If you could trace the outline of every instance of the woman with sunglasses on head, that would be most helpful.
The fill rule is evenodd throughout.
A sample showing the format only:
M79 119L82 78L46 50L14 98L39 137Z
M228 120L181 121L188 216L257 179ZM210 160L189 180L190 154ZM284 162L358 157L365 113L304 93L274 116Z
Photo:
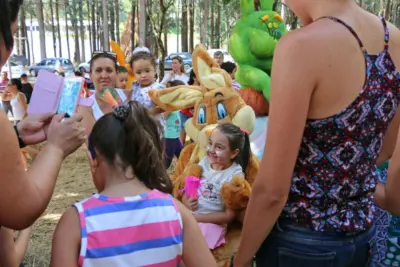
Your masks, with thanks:
M172 58L172 71L164 76L163 80L161 82L162 85L166 86L168 82L176 80L180 80L181 81L185 83L183 84L188 84L189 78L187 74L185 74L184 69L183 59L179 56L176 56Z
M52 114L38 115L30 115L23 119L13 128L4 112L0 112L0 122L2 134L0 141L0 226L20 230L29 226L42 214L49 203L63 159L76 150L85 141L85 134L81 122L81 116L76 116L63 120L64 114L56 115ZM16 32L18 27L17 22L18 13L22 0L0 0L0 8L2 15L0 19L0 68L5 64L12 51L14 42L13 36ZM47 142L28 170L25 171L20 154L20 147L39 143L47 140Z
M6 90L6 91L10 93L11 97L10 103L12 108L13 112L14 123L17 123L21 121L27 114L26 115L27 109L27 97L21 92L22 88L22 84L20 80L18 79L11 79L8 84Z
M364 10L353 0L285 0L285 4L299 17L303 27L287 34L279 42L275 50L271 81L271 102L266 143L259 174L253 187L252 195L246 211L240 247L235 259L235 267L251 266L255 253L257 266L284 267L290 266L307 267L321 266L348 267L371 266L373 252L375 248L374 201L389 212L400 213L400 167L400 142L396 144L400 119L398 108L400 101L400 32L392 24ZM389 175L386 186L377 182L376 166L390 158L392 159L389 169ZM393 153L395 146L398 152Z
M83 116L83 120L87 133L90 133L93 126L97 120L107 113L112 112L114 105L101 97L106 89L113 90L117 93L114 96L118 102L122 102L126 100L126 96L123 90L116 90L115 88L117 81L117 69L118 67L115 53L103 51L97 51L93 53L90 63L90 77L93 82L95 89L95 93L89 97L92 101L92 105L88 107L79 106L79 113Z

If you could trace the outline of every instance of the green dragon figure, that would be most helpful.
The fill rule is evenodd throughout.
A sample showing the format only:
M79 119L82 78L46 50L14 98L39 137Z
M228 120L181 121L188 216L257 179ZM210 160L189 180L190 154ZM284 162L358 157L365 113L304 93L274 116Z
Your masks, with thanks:
M275 47L279 39L287 32L285 24L281 16L273 10L273 6L274 0L260 0L261 7L261 11L255 11L254 0L240 0L240 5L242 16L233 29L231 35L229 42L230 52L232 56L239 66L235 78L242 86L242 88L252 88L263 93L267 100L270 101L270 74Z

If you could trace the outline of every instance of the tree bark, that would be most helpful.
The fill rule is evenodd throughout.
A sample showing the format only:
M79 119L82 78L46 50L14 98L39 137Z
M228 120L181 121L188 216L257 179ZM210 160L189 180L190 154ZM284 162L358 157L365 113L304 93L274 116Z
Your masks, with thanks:
M215 43L215 47L217 48L221 48L221 3L217 0L216 4L217 6L217 16L215 26L215 38L214 36Z
M187 52L189 51L188 46L188 0L182 0L182 12L181 25L182 23L181 32L181 51L183 52Z
M119 17L120 19L120 14L119 0L114 0L115 14L115 30L117 43L120 44L120 29L119 31L120 24Z
M210 26L211 30L210 35L210 42L211 48L216 48L215 45L215 0L211 0L211 19Z
M206 45L207 47L207 41L208 25L209 5L208 0L203 0L204 5L203 14L203 33L203 37L202 44Z
M132 9L131 14L132 12L131 23L131 51L133 51L135 47L136 43L135 42L136 22L137 13L136 10L137 9L136 0L133 0L132 3Z
M71 21L74 32L74 42L75 46L74 57L74 62L77 63L80 61L80 51L79 36L78 23L77 18L78 20L77 3L78 5L77 0L72 0L72 11Z
M35 63L35 55L34 51L33 34L33 13L31 13L30 16L30 32L31 48L31 52L32 58L30 64Z
M22 43L21 52L24 57L28 58L28 62L30 59L29 43L28 40L27 36L26 17L25 10L24 6L21 6L19 14L20 14L20 27L21 35L20 33ZM25 45L26 43L26 47Z
M108 6L107 6L109 10L109 16L111 23L109 25L110 39L114 41L116 41L115 32L115 7L114 7L112 2L108 1Z
M57 57L57 53L56 30L54 23L54 16L53 1L51 0L49 0L50 12L51 21L52 29L53 47L54 57Z
M97 0L97 21L96 19L97 27L97 38L98 44L97 46L98 50L104 49L104 43L103 34L104 28L103 30L101 26L102 20L102 4L101 0Z
M95 0L91 0L91 17L92 33L92 53L97 50L97 41L96 43L97 37L96 33L98 30L96 31L96 4Z
M109 40L110 42L109 33L109 29L108 16L108 12L107 7L108 9L107 0L102 0L103 6L103 30L104 44L103 46L105 51L109 51Z
M166 50L168 55L168 27L165 26L164 28L163 37L164 38L163 42L165 47L165 52Z
M194 9L194 0L189 0L189 22L190 27L189 32L189 51L191 54L194 50L194 14L195 16Z
M139 35L140 45L145 46L146 44L146 22L147 18L146 11L146 0L139 0Z
M36 14L39 26L40 46L41 58L43 59L47 57L46 54L46 47L45 28L43 12L43 5L42 0L36 0Z
M93 52L92 41L92 34L91 17L91 9L90 0L87 0L86 3L87 7L88 21L88 26L89 40L90 54L94 53Z
M59 52L59 56L62 57L62 53L61 36L60 22L59 9L59 0L55 0L55 9L56 13L57 29L58 44Z
M83 20L83 0L78 0L79 21L80 36L81 46L80 52L81 50L80 57L80 62L85 62L85 26Z
M68 0L65 0L64 4L65 8L65 20L66 36L67 46L68 58L71 59L70 45L69 40L69 32L68 15L69 11Z

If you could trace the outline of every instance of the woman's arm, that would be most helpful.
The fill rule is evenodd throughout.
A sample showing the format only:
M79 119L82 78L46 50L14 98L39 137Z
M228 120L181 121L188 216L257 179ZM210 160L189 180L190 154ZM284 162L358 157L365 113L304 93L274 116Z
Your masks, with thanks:
M14 230L3 227L0 228L0 267L19 267L25 255L28 245L31 231L31 227L30 227L19 232L17 239L14 242Z
M379 166L391 158L394 152L396 146L397 138L399 132L400 116L400 109L399 109L396 114L394 118L390 124L385 134L383 145L378 158L375 165Z
M64 213L59 222L54 233L52 245L51 260L50 267L79 267L78 260L80 251L81 235L80 228L81 228L78 214L76 208L71 208L66 212Z
M163 77L163 80L159 83L161 84L165 86L166 86L166 85L170 80L172 76L172 72L167 74Z
M263 157L246 212L242 234L242 238L239 250L235 259L235 266L248 266L262 243L270 232L281 213L287 200L292 176L302 137L308 113L311 96L316 85L314 76L317 72L313 64L304 64L304 62L310 62L310 58L314 58L316 46L311 43L306 37L299 35L295 31L282 38L275 51L271 82L271 103L269 117L267 138Z
M183 222L183 261L186 267L217 267L216 261L211 253L205 240L199 228L197 223L191 213L184 205L177 201L182 218Z
M54 117L49 129L48 135L49 139L47 144L46 144L26 173L21 159L19 146L15 132L5 115L4 112L0 112L0 124L2 128L2 138L0 138L0 169L1 173L0 178L0 216L0 225L17 230L23 229L31 225L41 214L45 209L49 203L62 162L65 156L77 149L83 140L78 139L81 135L81 129L79 125L80 117L74 117L62 122L63 117L58 115Z
M218 212L207 214L194 214L194 216L197 222L202 223L211 223L220 225L224 225L229 223L233 221L234 220L236 215L235 211L230 209L226 209L226 211L222 212Z
M78 106L78 114L79 114L83 117L82 122L84 127L86 131L86 134L89 135L96 121L95 121L92 109L91 107Z
M26 117L27 113L27 101L26 97L23 93L19 93L21 94L18 94L18 102L19 100L22 105L24 110L24 115L25 113L24 117Z

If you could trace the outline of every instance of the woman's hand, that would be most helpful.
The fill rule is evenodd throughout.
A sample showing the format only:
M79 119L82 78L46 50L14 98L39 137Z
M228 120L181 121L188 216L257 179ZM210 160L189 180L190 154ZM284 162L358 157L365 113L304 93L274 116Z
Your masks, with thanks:
M55 116L49 126L48 133L48 144L53 146L62 153L63 157L65 157L72 153L81 146L86 139L85 129L82 123L82 115L76 115L70 118L64 120L64 114L60 114Z
M196 211L198 208L198 200L193 198L188 198L184 195L182 198L182 202L188 209L192 211Z
M47 129L49 124L55 114L49 113L48 114L34 115L29 115L18 123L17 126L19 136L23 141L27 145L31 145L40 143L46 140L47 134Z

